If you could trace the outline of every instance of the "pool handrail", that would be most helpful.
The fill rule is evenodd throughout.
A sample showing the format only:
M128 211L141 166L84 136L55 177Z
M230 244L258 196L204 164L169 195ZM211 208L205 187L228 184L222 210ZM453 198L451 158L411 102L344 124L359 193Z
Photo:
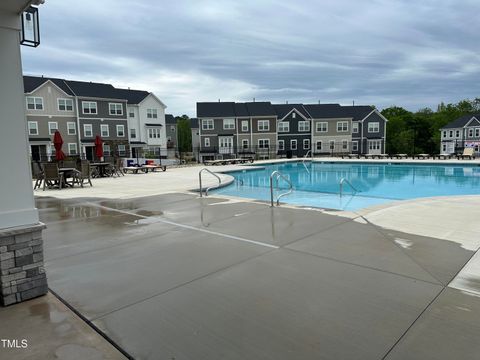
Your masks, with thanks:
M279 206L279 202L282 197L288 195L293 192L293 185L289 179L281 173L280 172L276 170L271 173L270 178L270 187L271 207L274 207L274 200L273 181L274 177L275 178L278 187L278 179L281 178L286 181L289 185L289 189L288 191L277 196L276 200L277 206Z
M310 155L313 155L311 150L308 150L306 154L305 154L303 158L302 163L304 163L310 153ZM311 156L311 157L312 158L314 156Z
M218 186L222 185L221 184L221 178L216 174L210 170L206 168L204 168L199 171L199 185L200 197L204 196L203 195L202 176L202 172L205 171L209 173L218 179ZM208 187L205 192L205 196L208 196L208 192L213 188L215 188L213 185L212 187Z
M346 183L353 189L355 193L360 191L354 187L349 180L345 178L341 178L341 179L339 183L339 194L341 198L343 194L343 184Z

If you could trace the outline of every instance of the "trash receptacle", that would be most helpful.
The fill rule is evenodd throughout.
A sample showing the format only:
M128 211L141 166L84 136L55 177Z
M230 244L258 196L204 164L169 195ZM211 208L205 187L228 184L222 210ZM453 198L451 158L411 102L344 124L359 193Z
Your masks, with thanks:
M291 150L287 150L286 155L287 158L290 159L292 158L292 151Z

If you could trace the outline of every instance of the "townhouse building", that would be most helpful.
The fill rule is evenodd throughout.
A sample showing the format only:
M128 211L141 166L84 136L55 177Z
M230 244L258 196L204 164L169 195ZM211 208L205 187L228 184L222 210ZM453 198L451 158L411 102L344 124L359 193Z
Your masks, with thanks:
M169 158L174 158L179 156L178 147L178 136L177 121L175 117L171 114L165 114L166 127L167 149Z
M449 154L462 153L464 148L471 147L475 148L475 152L478 156L480 152L480 114L470 114L458 118L440 129L441 133L441 145L440 152L445 155Z
M273 106L276 112L278 120L277 127L277 131L278 135L277 140L277 154L280 156L293 156L304 157L311 149L311 116L302 104L274 104Z
M200 143L199 128L199 122L197 118L190 118L190 123L192 147L193 156L197 162L200 161L199 156Z

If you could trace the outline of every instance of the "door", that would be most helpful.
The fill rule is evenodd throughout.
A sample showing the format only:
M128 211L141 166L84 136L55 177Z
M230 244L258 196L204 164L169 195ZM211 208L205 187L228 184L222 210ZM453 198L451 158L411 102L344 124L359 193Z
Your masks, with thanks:
M374 154L372 155L381 154L381 149L382 141L380 140L368 140L368 154Z
M86 146L85 148L86 158L87 160L92 161L94 160L94 147L92 146Z
M233 152L233 137L219 137L219 153L224 154L232 154Z
M40 153L40 146L38 145L31 145L31 152L32 160L35 161L39 161L41 160Z

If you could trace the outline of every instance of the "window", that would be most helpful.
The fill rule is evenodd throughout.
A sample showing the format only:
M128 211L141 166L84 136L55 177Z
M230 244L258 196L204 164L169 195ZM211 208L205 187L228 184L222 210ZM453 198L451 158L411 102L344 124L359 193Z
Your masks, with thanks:
M304 150L308 150L310 147L310 140L308 139L304 139L303 142L303 148Z
M67 122L67 131L68 135L76 135L76 123L74 122Z
M206 138L205 137L204 142L205 147L210 147L210 138Z
M148 137L151 139L159 139L161 136L161 128L148 128Z
M446 144L443 144L442 146L443 152L446 152L447 151L447 147Z
M87 137L93 137L93 133L92 126L91 124L84 124L84 136Z
M319 132L328 132L328 123L326 122L317 122L316 125L316 131Z
M109 144L105 144L104 142L103 147L104 155L106 156L110 156L110 146Z
M58 123L56 122L48 122L48 124L49 134L52 135L58 130Z
M131 128L130 131L130 137L133 139L137 138L136 137L136 130L135 128Z
M358 133L359 131L359 124L357 122L353 122L352 125L352 133Z
M289 122L283 121L278 123L278 132L289 132Z
M453 136L453 130L450 130L449 133L449 137L452 138Z
M310 122L308 121L299 121L298 124L298 131L301 132L309 132L310 130Z
M480 128L475 128L475 137L479 137L480 135Z
M468 131L468 135L469 137L473 137L473 130L471 127Z
M456 137L459 138L460 136L460 130L456 130Z
M348 122L344 121L339 121L341 122L337 122L337 132L348 132Z
M58 110L61 111L73 111L73 100L71 99L58 99Z
M32 110L43 110L43 98L41 97L28 97L26 98L27 104L27 109Z
M369 140L368 142L369 150L380 150L381 148L381 140Z
M353 141L352 144L352 151L354 151L354 152L358 151L358 141Z
M224 119L223 122L223 129L227 130L234 129L235 129L235 120L233 119Z
M322 149L322 141L317 141L316 144L316 149L317 151L321 151Z
M106 124L101 124L100 126L101 132L101 136L104 137L109 137L109 126Z
M268 149L270 146L270 140L268 139L259 139L258 141L258 145L259 149Z
M29 121L28 124L28 129L29 135L38 135L38 122L34 121Z
M206 120L202 120L202 130L213 130L214 128L214 123L213 119L204 119Z
M241 124L242 128L243 133L244 132L249 131L249 124L248 120L242 120Z
M290 142L290 146L291 150L297 150L297 140L291 140Z
M125 132L124 130L125 126L123 125L116 125L116 129L117 137L123 137L125 136Z
M342 148L343 150L347 150L348 148L348 141L346 140L342 140Z
M75 143L69 143L68 146L68 151L69 155L77 155L77 144Z
M375 132L379 132L379 122L371 122L369 123L368 124L368 132L371 133Z
M121 103L109 103L109 114L112 115L123 115L123 107Z
M129 117L131 118L135 117L135 114L133 109L129 109Z
M447 136L447 131L443 131L443 137L446 138Z
M258 120L258 131L269 131L269 120Z
M334 140L330 140L330 150L334 150L335 146L335 141Z
M284 141L285 140L278 140L278 150L282 151L285 150Z
M85 114L97 114L97 103L95 102L86 101L82 101L82 112Z
M158 117L157 113L157 109L147 109L147 118L156 118Z
M243 139L242 142L242 147L243 149L247 149L249 146L249 140L247 139Z
M292 112L292 119L295 119L296 117L296 113L294 112Z
M120 156L125 156L126 154L126 146L123 144L119 144L117 147L119 157Z

